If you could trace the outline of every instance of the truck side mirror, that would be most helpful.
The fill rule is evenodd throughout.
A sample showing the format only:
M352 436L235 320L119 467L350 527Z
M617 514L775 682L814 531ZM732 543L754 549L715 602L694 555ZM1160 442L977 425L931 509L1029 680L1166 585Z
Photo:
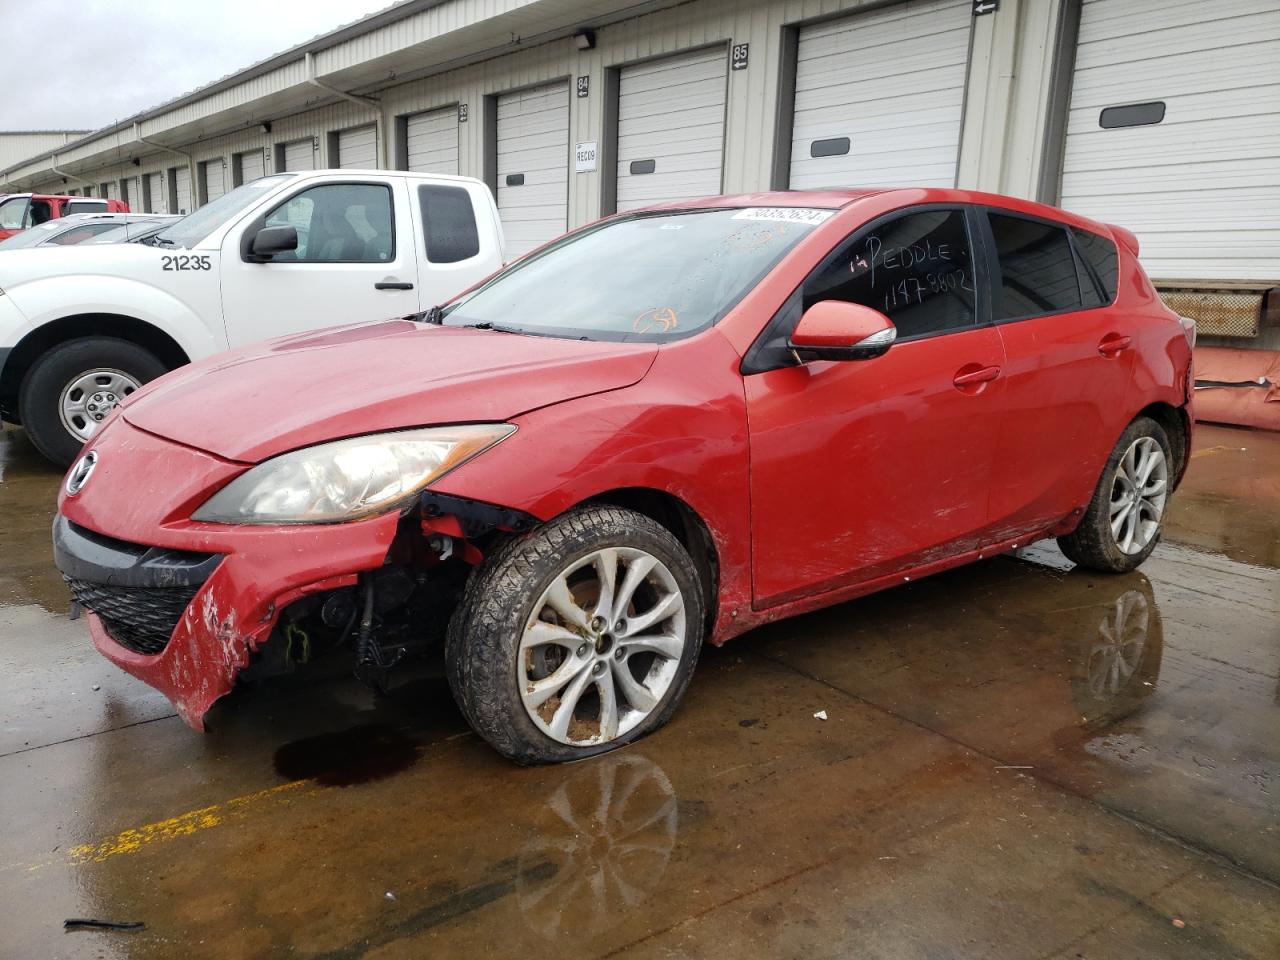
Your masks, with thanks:
M896 338L896 327L887 316L869 307L842 301L829 300L815 303L801 316L787 344L800 359L845 360L870 359L885 354Z
M263 227L254 235L250 249L251 258L257 262L269 262L275 255L297 250L299 243L296 227L290 225Z

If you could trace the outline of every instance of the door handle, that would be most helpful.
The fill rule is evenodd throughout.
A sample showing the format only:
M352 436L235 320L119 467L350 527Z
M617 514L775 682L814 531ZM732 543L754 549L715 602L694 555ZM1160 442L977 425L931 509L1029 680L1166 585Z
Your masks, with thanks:
M1114 357L1131 346L1132 340L1131 336L1116 334L1107 334L1098 344L1098 353L1105 357Z
M386 281L374 283L374 288L378 290L412 290L414 286L411 282Z
M981 391L987 383L996 379L1001 374L1001 368L997 366L981 366L974 364L969 364L959 370L953 378L953 383L956 387L964 392L976 393Z

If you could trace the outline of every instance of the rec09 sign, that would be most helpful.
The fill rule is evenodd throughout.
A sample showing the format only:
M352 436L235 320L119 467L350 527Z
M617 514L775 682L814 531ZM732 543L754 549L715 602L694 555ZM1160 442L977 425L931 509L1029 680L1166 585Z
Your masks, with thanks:
M598 166L598 143L593 141L577 143L575 151L575 171L580 173L595 171Z

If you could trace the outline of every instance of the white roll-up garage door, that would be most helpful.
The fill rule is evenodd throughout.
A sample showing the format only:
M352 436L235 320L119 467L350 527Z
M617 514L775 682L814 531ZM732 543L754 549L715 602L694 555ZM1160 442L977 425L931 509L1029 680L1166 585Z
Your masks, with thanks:
M175 188L176 209L170 212L181 214L191 213L193 209L190 171L187 166L175 168L174 184Z
M283 152L284 171L300 171L311 170L315 168L313 144L312 137L284 144Z
M456 175L459 171L458 128L457 107L450 107L409 116L406 122L406 137L407 169L412 172L445 174Z
M721 193L728 52L722 47L621 68L619 79L618 125L617 210L624 211L654 203L712 195Z
M1275 280L1280 274L1280 7L1275 0L1232 0L1231 4L1170 3L1165 0L1090 1L1082 6L1061 184L1062 207L1133 230L1139 236L1142 262L1152 278L1170 280Z
M894 6L801 28L799 33L791 151L790 186L796 189L914 185L955 186L973 5L956 0Z
M165 173L153 173L145 175L146 205L147 212L156 213L168 213L165 183Z
M336 138L337 151L336 166L345 169L376 169L377 162L376 125L372 124L366 126L345 130L338 132Z
M512 259L563 233L567 227L567 199L569 167L568 83L559 82L500 96L497 102L497 202L505 234L507 259Z
M239 184L248 183L265 175L265 156L262 148L243 152L237 155L237 159L239 170Z
M223 159L219 158L212 160L206 161L201 164L201 171L204 187L205 203L210 202L225 194L226 190Z

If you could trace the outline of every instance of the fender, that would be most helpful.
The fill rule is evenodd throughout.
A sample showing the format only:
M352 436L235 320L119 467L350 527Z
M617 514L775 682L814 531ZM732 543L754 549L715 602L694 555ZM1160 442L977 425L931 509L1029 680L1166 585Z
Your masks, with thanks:
M737 368L742 358L715 328L695 337L661 348L648 375L633 386L551 405L511 419L519 429L494 449L452 471L432 485L431 492L499 504L545 521L581 503L622 488L659 491L675 498L697 515L711 537L719 564L719 596L707 600L716 616L710 642L719 643L737 631L736 624L747 619L751 606L749 463L745 395ZM714 363L706 364L708 340L718 345ZM553 447L545 443L548 436L560 438ZM705 483L707 477L720 478L713 487Z
M197 282L212 283L212 296L183 296L138 279L106 274L78 273L41 277L13 285L0 285L16 310L24 315L26 322L11 342L3 342L3 346L16 346L21 338L51 322L69 317L93 314L114 314L133 318L154 326L174 339L190 359L195 360L226 349L227 341L222 321L216 275L212 272ZM197 310L202 299L207 303L211 298L216 312L211 318ZM0 333L7 341L6 330Z

